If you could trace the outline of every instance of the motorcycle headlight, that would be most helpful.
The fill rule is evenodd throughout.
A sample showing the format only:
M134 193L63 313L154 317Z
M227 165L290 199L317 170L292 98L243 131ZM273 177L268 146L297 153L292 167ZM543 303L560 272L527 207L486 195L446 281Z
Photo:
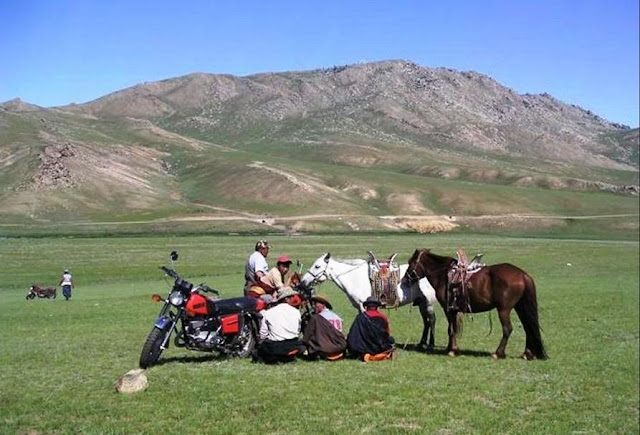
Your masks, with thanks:
M184 296L181 292L175 291L169 295L169 302L173 305L177 307L183 305L184 301Z

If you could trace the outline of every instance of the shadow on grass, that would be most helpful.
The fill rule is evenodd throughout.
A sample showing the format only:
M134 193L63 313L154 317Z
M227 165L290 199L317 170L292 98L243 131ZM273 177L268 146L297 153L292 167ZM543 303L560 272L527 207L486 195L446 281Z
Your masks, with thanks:
M444 347L436 347L432 350L427 350L422 346L417 345L419 344L407 343L396 343L396 349L406 351L422 353L433 355L443 355L448 356L448 350ZM468 350L459 350L458 355L459 356L486 357L491 357L491 353L486 351Z
M202 363L214 361L220 361L230 359L230 357L223 355L205 354L207 355L193 356L186 356L176 357L162 358L153 365L155 366L159 366L167 364L174 364L172 363L185 364Z

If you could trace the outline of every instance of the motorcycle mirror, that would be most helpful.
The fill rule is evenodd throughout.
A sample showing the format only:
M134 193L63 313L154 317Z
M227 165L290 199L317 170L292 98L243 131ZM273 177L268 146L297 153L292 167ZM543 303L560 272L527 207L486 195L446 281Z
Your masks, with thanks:
M176 261L178 258L178 253L176 251L172 251L170 254L170 257L172 261Z

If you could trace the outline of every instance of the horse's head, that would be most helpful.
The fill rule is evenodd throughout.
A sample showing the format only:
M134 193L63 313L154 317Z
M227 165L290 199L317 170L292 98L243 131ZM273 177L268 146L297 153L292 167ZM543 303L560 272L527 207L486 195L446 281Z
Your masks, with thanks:
M298 287L302 279L302 275L298 272L293 272L289 278L289 280L288 285L294 288Z
M321 256L310 266L308 270L302 278L299 284L306 289L314 284L320 284L328 278L327 273L328 264L331 257L331 253L326 253Z
M430 252L430 249L416 249L408 262L408 266L403 279L407 279L410 284L426 277L433 285L438 281L438 277L444 274L445 276L450 267L457 261L451 257L440 256Z
M402 279L410 283L413 283L418 281L425 276L424 271L420 262L421 257L423 252L428 252L429 250L421 249L416 249L412 255L409 259L407 269Z

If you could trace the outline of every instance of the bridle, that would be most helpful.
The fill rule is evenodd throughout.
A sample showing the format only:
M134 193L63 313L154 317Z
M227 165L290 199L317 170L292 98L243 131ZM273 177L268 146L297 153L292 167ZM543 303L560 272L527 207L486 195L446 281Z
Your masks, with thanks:
M312 269L308 269L307 272L309 274L313 277L313 282L312 280L311 284L317 284L319 283L318 278L324 275L326 279L330 279L329 278L327 274L328 262L326 262L326 265L319 273L315 274L310 270Z
M413 262L414 266L410 269L408 268L404 275L409 279L410 283L414 282L427 277L427 273L426 266L420 261L423 254L430 251L428 250L420 250L420 252L414 263ZM432 268L432 274L439 274L449 269L451 264L445 264L444 266Z
M329 266L328 260L325 262L326 266L319 272L315 275L309 268L307 271L313 278L312 284L322 284L318 280L318 278L324 275L326 279L334 281L339 277L343 275L347 274L362 266L359 264L348 270L343 272L336 275L332 278L328 275L327 270Z
M427 275L425 271L424 267L420 261L421 257L425 251L421 250L417 258L414 263L413 267L405 273L411 283L418 281ZM417 268L420 265L420 271L422 274L422 276L418 275Z

